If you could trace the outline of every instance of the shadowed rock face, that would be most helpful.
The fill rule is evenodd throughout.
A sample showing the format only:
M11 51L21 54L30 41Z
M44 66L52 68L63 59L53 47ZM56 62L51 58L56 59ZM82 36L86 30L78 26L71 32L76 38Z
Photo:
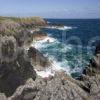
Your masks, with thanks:
M90 59L90 63L84 71L84 74L91 76L94 76L96 74L100 74L100 45L99 45L97 46L96 47L95 54L91 60Z
M8 96L12 95L12 94L16 89L19 85L24 84L25 81L29 78L33 78L34 81L36 77L36 74L34 70L32 65L31 65L30 61L26 59L27 55L24 51L25 50L18 48L20 47L16 47L17 42L15 41L16 39L12 36L8 37L10 36L4 36L6 37L2 37L0 44L0 54L1 52L0 57L0 92L2 92L6 94Z
M28 54L31 59L32 57L32 62L34 65L43 66L41 67L46 67L50 66L50 62L49 62L48 58L44 57L42 53L41 53L33 47L30 47L28 51Z
M33 36L30 31L34 28L39 27L43 25L46 25L45 21L41 18L40 17L28 18L6 18L6 17L2 19L2 22L0 16L0 92L5 93L6 95L6 96L10 96L15 92L16 88L25 83L25 82L28 78L32 78L34 81L36 77L36 72L35 72L30 60L27 53L24 49L24 45L29 44L33 41ZM3 98L5 100L5 95L0 95L0 100Z
M100 54L100 45L97 45L96 47L95 54Z
M88 87L91 98L91 100L100 100L100 45L99 45L96 47L95 54L91 60L90 59L90 63L86 69L85 69L83 74L84 74L82 77L82 79L86 87Z

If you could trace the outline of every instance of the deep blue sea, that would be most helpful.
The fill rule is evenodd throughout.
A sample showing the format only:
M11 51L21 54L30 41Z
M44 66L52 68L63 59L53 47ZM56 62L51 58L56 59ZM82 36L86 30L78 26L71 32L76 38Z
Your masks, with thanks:
M55 41L50 43L48 42L41 45L45 45L40 48L40 50L43 54L56 61L59 66L65 69L68 74L72 75L72 77L79 77L81 74L83 70L87 65L89 62L89 60L92 56L94 52L95 46L96 45L99 43L100 43L100 19L46 19L49 24L62 24L66 27L62 28L45 28L41 29L42 31L47 33L49 37L50 37L56 40Z

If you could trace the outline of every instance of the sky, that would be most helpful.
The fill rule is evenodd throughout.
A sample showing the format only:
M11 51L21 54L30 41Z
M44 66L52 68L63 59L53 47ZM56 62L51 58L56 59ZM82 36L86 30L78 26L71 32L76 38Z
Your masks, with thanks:
M0 0L0 16L40 16L46 18L100 18L100 0Z

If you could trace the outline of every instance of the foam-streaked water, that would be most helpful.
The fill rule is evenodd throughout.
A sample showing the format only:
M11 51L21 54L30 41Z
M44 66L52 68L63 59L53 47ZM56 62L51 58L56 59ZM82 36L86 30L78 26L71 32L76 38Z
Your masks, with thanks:
M56 23L63 24L66 26L63 28L47 28L41 29L42 31L47 33L49 37L41 41L39 41L32 44L41 52L51 60L56 67L58 66L64 70L67 72L65 73L72 75L73 77L77 77L80 76L84 68L89 62L89 60L92 54L89 49L88 51L87 48L89 46L88 43L90 40L96 37L100 39L99 36L100 36L99 31L100 33L100 20L75 20L57 19L46 19L51 23ZM82 42L77 45L77 41L73 41L67 42L70 38L78 40L78 42L80 41ZM95 43L94 41L93 46Z

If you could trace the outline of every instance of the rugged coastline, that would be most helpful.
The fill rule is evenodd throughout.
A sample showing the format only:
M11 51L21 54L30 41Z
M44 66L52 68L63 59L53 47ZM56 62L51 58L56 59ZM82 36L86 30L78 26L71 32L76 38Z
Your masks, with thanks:
M0 100L99 100L100 98L100 45L97 46L93 57L90 61L90 63L86 68L83 73L80 80L76 80L69 76L64 73L66 72L62 71L56 72L55 75L47 77L42 78L38 76L35 70L36 67L41 66L36 70L43 70L45 67L50 66L51 63L49 62L48 58L44 57L36 48L32 47L28 47L29 49L27 50L24 48L28 46L26 45L31 45L31 44L33 40L38 41L47 37L48 36L44 33L35 31L36 29L41 27L45 27L47 23L41 18L37 17L28 19L27 18L23 19L13 18L9 18L1 17L0 24L0 75ZM32 31L34 28L34 32Z

